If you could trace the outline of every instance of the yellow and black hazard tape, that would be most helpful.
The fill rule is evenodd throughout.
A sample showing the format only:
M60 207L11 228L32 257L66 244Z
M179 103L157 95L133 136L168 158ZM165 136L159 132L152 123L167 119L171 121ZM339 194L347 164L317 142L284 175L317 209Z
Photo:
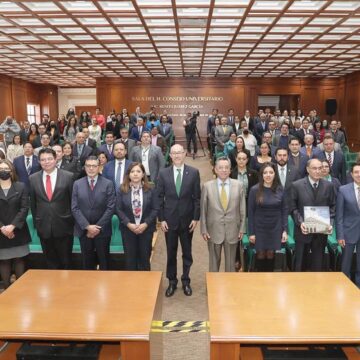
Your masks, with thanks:
M167 333L173 332L176 333L201 333L209 331L209 325L208 321L152 321L152 325L151 332L156 333L154 332Z

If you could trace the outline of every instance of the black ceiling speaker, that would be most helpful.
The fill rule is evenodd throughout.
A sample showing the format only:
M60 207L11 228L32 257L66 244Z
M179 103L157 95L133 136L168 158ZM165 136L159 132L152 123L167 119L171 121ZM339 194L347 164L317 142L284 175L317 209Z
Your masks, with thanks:
M336 114L337 108L337 100L335 99L327 99L325 105L326 110L326 114L329 116L332 116Z

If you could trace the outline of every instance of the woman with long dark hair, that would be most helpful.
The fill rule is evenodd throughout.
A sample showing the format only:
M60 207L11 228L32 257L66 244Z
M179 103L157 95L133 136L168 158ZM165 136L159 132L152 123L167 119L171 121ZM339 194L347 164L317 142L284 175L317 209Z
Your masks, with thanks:
M264 163L260 170L259 179L259 183L253 186L250 190L248 202L248 227L249 241L255 245L256 253L256 267L258 271L274 271L275 250L281 250L281 244L287 242L288 220L288 209L285 194L276 171L276 165L272 163Z
M314 145L318 145L323 142L325 134L325 130L323 127L321 120L320 121L319 119L314 121L313 128L314 137L316 142Z
M150 260L153 234L156 228L156 219L159 209L159 207L155 190L150 187L144 167L141 163L135 162L130 164L126 173L122 184L117 194L116 212L120 220L120 228L123 238L125 256L126 270L150 271Z
M63 134L64 140L74 144L74 143L76 139L76 135L79 131L79 126L78 128L75 116L70 116L72 117L69 117L67 125L65 126Z
M38 125L36 123L32 123L30 126L30 131L27 137L27 141L31 143L33 147L35 146L35 142L39 134L38 129Z
M238 152L242 151L247 153L249 160L250 158L250 152L246 147L244 139L241 135L238 135L236 138L235 142L235 146L233 150L229 152L228 156L230 160L231 164L231 169L233 169L237 167L237 163L236 159L237 155Z

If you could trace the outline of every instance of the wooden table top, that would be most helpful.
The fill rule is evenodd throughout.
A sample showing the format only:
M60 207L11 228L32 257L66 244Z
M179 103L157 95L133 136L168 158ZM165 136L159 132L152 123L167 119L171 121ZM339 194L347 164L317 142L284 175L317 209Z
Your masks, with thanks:
M0 296L0 339L26 339L111 341L126 340L149 340L149 333L162 276L161 272L92 271L30 270L25 274Z
M360 291L343 273L331 273L206 273L211 342L233 342L257 344L264 343L360 343Z

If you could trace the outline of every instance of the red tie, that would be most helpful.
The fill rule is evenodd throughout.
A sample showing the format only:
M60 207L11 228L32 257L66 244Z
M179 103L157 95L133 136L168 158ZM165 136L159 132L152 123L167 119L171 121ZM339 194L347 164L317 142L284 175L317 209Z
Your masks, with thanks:
M46 175L46 193L49 200L50 202L52 198L53 193L52 195L52 191L51 180L50 175Z
M91 179L90 182L90 187L93 192L94 189L94 179Z

